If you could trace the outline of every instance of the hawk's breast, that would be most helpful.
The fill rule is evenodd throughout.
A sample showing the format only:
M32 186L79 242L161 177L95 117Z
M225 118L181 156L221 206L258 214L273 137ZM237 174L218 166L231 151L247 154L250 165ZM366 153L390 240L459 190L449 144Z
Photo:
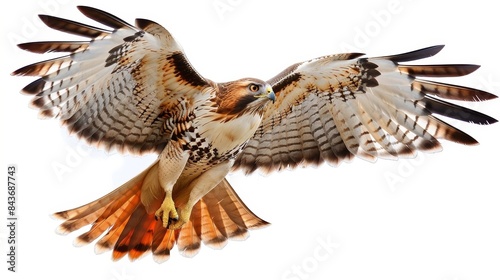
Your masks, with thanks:
M229 120L225 120L218 118L211 119L197 127L200 136L206 144L210 146L210 152L215 151L218 157L229 154L233 154L239 151L255 133L260 124L262 117L258 114L245 114Z

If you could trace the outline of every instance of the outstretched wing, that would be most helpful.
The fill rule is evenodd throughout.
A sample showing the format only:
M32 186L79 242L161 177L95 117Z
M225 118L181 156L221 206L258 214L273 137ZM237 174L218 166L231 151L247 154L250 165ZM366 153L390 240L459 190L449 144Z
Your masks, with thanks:
M495 98L496 96L480 90L423 80L418 77L454 77L469 74L479 67L475 65L400 65L399 63L429 57L439 52L444 46L435 46L408 53L384 57L368 58L359 58L362 54L342 54L322 57L293 65L269 81L273 87L277 97L276 102L267 106L262 123L254 136L237 158L234 167L242 169L248 173L260 168L269 171L305 164L319 164L325 161L335 165L344 160L349 160L356 156L369 160L379 158L394 158L404 156L414 156L417 150L438 150L441 146L437 139L445 139L469 145L478 143L472 137L439 119L436 114L460 120L481 124L495 123L495 119L486 115L448 102L442 99L477 101Z
M60 118L69 129L89 142L101 145L108 149L115 148L137 153L160 150L170 140L169 128L164 124L169 117L187 115L190 107L199 98L203 98L200 93L209 88L211 83L198 74L188 61L181 48L168 31L158 24L148 20L137 19L135 27L112 15L94 8L80 6L78 8L84 15L112 29L109 30L50 16L40 15L41 20L48 26L57 30L89 38L89 41L60 41L36 42L20 44L20 48L37 53L56 52L69 52L69 55L25 66L13 72L14 75L40 76L40 78L25 87L22 91L33 96L32 104L39 109L42 116Z

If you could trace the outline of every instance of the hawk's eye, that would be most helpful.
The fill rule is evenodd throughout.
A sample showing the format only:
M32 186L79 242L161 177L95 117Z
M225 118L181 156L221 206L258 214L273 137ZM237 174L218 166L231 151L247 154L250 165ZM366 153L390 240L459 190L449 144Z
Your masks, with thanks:
M248 87L248 89L252 92L258 92L260 88L258 85L254 84L250 84Z

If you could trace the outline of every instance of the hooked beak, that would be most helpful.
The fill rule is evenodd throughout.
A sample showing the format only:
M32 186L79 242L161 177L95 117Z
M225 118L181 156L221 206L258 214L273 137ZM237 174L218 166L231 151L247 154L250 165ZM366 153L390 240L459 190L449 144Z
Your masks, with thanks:
M276 97L276 96L271 86L267 86L266 91L267 92L259 95L256 95L257 98L267 98L273 102L274 104Z

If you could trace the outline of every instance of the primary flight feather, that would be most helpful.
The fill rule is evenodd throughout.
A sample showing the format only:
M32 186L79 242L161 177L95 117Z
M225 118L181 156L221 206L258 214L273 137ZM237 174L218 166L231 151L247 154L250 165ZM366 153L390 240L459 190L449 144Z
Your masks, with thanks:
M32 104L39 109L41 116L59 118L69 130L94 145L139 154L147 152L158 153L158 159L147 169L109 194L85 205L54 214L64 220L59 229L64 234L88 225L92 226L76 240L81 245L97 240L96 251L113 250L113 258L118 259L126 255L135 259L150 251L158 262L167 260L175 243L183 255L190 256L196 254L202 243L219 249L231 238L246 238L248 230L268 225L247 208L224 177L232 170L242 170L248 174L258 169L268 172L302 165L326 163L337 164L357 156L368 160L414 156L417 151L434 151L440 149L439 138L469 145L478 143L474 138L441 120L438 115L479 124L494 124L496 119L444 100L482 101L497 98L492 94L476 89L430 81L424 78L463 76L475 71L479 66L461 64L439 65L405 65L400 63L426 58L439 52L444 46L436 46L398 55L368 58L359 53L329 55L294 64L266 82L252 77L224 83L216 83L202 76L189 62L181 47L167 30L157 23L144 19L137 19L134 26L106 12L90 7L78 6L79 11L108 28L102 28L46 15L39 16L46 25L57 30L89 38L82 41L48 41L19 44L20 48L36 53L65 52L69 55L32 64L13 71L14 75L39 76L37 80L27 85L22 91L33 96Z

